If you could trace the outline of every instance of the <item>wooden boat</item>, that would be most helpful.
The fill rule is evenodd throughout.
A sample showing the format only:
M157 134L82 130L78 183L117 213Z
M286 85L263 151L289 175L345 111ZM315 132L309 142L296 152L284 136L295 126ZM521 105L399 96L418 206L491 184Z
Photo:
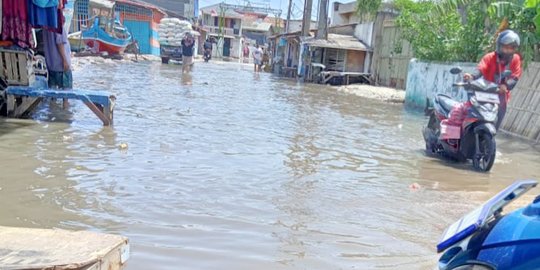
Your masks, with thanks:
M110 54L122 54L127 46L131 43L131 35L127 29L117 20L115 19L114 10L115 3L107 0L90 0L89 3L90 18L88 21L89 28L81 32L85 44L96 52L106 52Z
M79 31L80 32L76 32L68 34L68 39L72 51L77 52L84 50L86 46L85 42L82 39L81 32Z

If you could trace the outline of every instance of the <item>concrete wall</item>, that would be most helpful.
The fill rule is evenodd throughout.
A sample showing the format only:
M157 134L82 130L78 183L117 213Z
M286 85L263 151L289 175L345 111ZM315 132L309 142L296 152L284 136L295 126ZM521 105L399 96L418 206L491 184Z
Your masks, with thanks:
M291 20L289 26L289 33L300 31L302 30L302 21L300 20ZM311 21L310 25L310 29L316 29L318 22L316 21Z
M335 34L348 35L353 36L355 32L355 25L339 25L341 26L337 26L329 27L328 32L329 33Z
M354 32L354 36L363 42L367 45L371 47L373 46L373 38L374 22L368 22L370 23L365 23L356 25Z
M443 93L451 96L459 100L467 100L466 92L455 87L452 87L452 83L461 81L461 76L452 75L449 71L452 67L459 66L463 68L465 72L472 72L477 65L473 63L439 63L421 62L416 59L412 59L409 63L407 76L405 104L408 106L420 108L425 108L426 104L426 99L430 99L430 102L436 94Z

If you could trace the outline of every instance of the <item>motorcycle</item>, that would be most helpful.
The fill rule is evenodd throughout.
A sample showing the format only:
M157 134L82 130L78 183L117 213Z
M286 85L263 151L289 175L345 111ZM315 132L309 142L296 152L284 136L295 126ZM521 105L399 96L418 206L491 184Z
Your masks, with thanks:
M528 180L526 181L517 181L493 197L481 206L468 214L447 228L437 246L437 252L442 254L438 262L438 270L486 270L507 269L520 270L540 268L540 196L536 197L529 205L504 215L502 213L504 207L537 185L536 181Z
M205 49L203 56L204 61L207 62L211 59L211 55L212 53L211 49Z
M468 111L464 121L460 127L448 125L442 121L449 118L449 115L453 107L459 104L459 102L444 94L437 94L433 101L433 107L429 107L429 99L425 115L429 115L429 120L423 131L423 135L426 145L426 153L433 154L463 162L468 160L472 160L474 168L480 171L488 172L492 167L494 163L496 154L496 144L495 140L496 130L495 125L497 118L499 106L498 85L490 82L482 78L469 82L459 82L452 85L455 87L461 87L466 90L472 106ZM457 67L451 69L449 72L455 75L462 73L462 69ZM508 70L503 72L502 76L506 77L512 73ZM449 137L445 134L452 134Z

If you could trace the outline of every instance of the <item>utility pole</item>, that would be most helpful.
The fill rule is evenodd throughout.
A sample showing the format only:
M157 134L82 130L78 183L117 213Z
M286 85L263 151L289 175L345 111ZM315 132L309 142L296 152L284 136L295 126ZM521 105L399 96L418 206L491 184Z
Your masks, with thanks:
M288 10L287 15L287 19L285 29L285 33L288 33L290 30L290 23L292 8L292 0L289 0Z
M218 24L219 22L218 31L217 54L219 58L223 56L223 54L224 38L225 32L224 26L225 22L225 15L227 8L225 5L221 4L219 6L219 15Z
M319 10L318 29L316 37L318 39L327 39L327 35L328 17L328 0L320 0L319 5Z
M304 7L303 19L302 24L302 36L309 36L310 34L311 12L312 14L312 0L305 0Z

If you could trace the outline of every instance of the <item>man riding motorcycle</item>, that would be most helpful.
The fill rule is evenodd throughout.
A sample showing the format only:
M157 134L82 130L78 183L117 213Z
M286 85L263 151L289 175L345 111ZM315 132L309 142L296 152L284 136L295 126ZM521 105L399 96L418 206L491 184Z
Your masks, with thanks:
M210 39L209 38L204 42L203 46L204 52L204 56L206 61L210 59L212 54L212 43Z
M462 78L466 81L475 80L481 77L488 81L499 84L499 99L500 101L496 127L498 129L505 115L508 102L510 98L510 91L514 88L522 74L521 57L516 53L517 49L520 45L520 39L518 34L511 30L505 30L498 35L496 42L496 50L485 55L478 64L476 72L473 74L466 73ZM444 121L451 125L460 126L464 119L471 104L469 100L454 107L450 113L449 119ZM504 79L502 75L505 70L510 70L512 74Z

